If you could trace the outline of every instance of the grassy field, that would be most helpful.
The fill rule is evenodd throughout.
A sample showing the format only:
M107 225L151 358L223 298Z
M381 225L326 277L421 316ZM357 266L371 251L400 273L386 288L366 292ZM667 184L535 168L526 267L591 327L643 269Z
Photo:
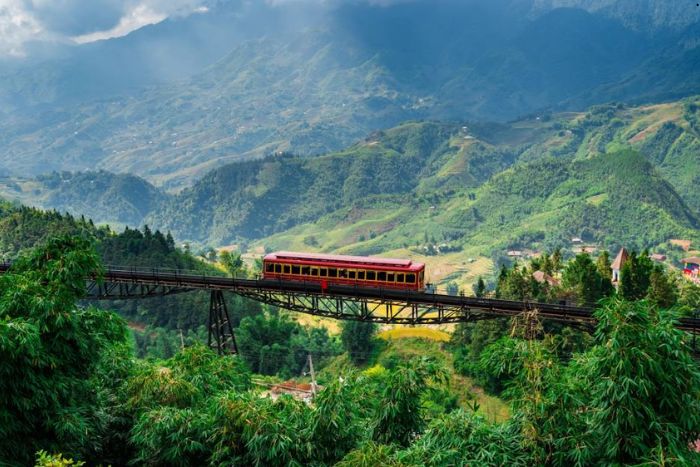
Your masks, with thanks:
M405 338L418 338L430 340L438 342L448 342L450 339L450 335L443 331L430 327L409 327L401 326L381 331L378 335L379 338L389 341Z

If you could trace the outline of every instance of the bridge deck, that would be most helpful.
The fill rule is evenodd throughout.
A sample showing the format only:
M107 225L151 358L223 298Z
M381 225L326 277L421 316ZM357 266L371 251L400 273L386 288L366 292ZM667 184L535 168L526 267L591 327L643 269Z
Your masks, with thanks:
M240 279L161 269L139 269L111 266L106 268L103 281L88 280L89 299L139 298L166 295L196 290L228 291L293 311L341 319L371 321L381 323L410 324L438 324L474 321L496 317L515 317L526 311L536 310L540 318L593 327L596 321L591 308L539 302L503 300L390 289L329 285L325 290L316 282L298 282L257 279ZM687 331L700 332L700 318L684 318L678 321L678 327ZM11 265L3 264L0 268L0 272L7 271Z

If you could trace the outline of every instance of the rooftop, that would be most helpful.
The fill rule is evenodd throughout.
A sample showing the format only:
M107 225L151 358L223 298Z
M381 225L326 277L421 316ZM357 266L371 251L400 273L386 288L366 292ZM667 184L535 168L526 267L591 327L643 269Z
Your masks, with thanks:
M371 264L389 266L400 266L407 267L413 264L411 260L407 259L400 259L358 256L325 254L281 251L268 254L264 258L269 260L280 259L312 260L317 261L338 262Z
M617 270L621 270L622 266L627 259L629 255L626 249L623 246L619 252L612 264L610 269Z

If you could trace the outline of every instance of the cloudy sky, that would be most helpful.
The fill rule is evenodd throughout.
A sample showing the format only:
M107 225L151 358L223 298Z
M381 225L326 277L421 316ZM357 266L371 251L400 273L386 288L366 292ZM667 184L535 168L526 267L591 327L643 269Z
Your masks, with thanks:
M144 25L158 22L171 15L186 15L206 8L207 0L0 0L0 55L9 56L23 56L26 44L33 41L86 42L123 35Z

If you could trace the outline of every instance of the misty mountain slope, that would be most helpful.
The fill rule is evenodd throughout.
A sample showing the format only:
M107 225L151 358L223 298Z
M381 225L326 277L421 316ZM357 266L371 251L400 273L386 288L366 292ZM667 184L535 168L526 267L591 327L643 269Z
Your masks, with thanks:
M53 53L40 50L42 43L29 45L29 57L24 62L15 60L0 67L0 99L3 109L21 113L33 106L61 106L93 100L100 100L118 95L133 95L145 86L160 85L187 79L223 57L241 43L273 33L280 34L296 26L290 19L300 15L299 6L291 4L273 8L263 2L232 1L210 2L209 9L185 16L174 16L156 24L144 26L123 37L75 45L62 44L42 47L55 49ZM310 22L316 18L307 10L303 10ZM33 58L32 51L38 52L45 59Z
M654 102L699 92L694 67L698 44L692 41L693 23L685 28L628 27L615 15L596 9L538 7L526 0L509 2L505 9L502 2L469 1L411 2L382 7L361 2L312 8L306 3L295 4L301 19L288 25L274 6L259 7L259 16L242 16L238 22L251 21L250 32L222 41L215 50L224 50L226 40L230 51L214 64L182 82L159 85L88 102L31 108L0 117L0 173L23 176L54 170L104 170L137 173L156 185L177 191L210 170L233 161L259 157L279 151L313 155L340 150L374 130L392 127L407 119L504 120L549 109L582 109L594 103L616 100ZM130 51L129 37L107 42L125 54ZM62 78L37 83L38 92L47 84L47 95ZM200 15L196 22L216 21L211 15ZM187 21L167 23L174 31ZM75 93L81 92L80 81L74 79ZM265 23L258 32L252 25ZM155 25L154 32L167 26Z

